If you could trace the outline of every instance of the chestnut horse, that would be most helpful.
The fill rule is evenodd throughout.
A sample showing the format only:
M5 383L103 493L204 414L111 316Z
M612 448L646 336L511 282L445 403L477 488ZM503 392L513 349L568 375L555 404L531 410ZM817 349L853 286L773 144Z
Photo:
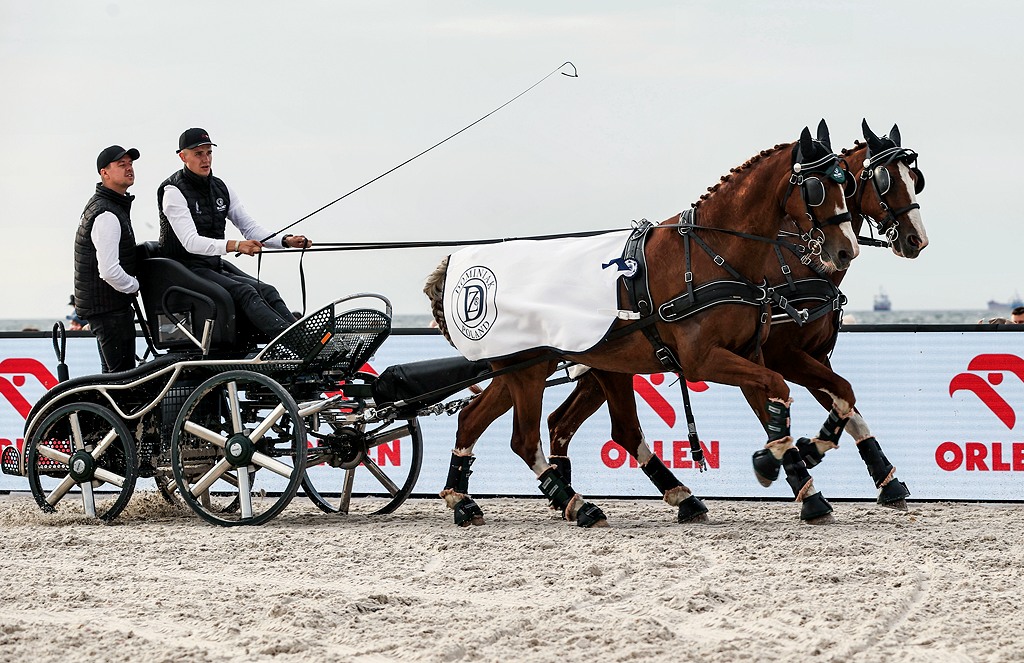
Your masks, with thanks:
M802 326L793 325L790 316L776 315L768 338L762 348L765 365L791 382L803 386L830 414L816 437L798 439L796 446L808 469L820 463L826 451L837 447L844 427L853 438L878 492L877 504L904 511L909 490L895 475L895 471L855 404L856 400L851 385L832 370L829 358L835 346L841 321L841 305L845 300L838 289L847 271L833 271L828 275L826 265L814 262L808 264L789 255L783 262L781 255L768 257L765 268L768 281L792 303L810 312L810 320ZM899 127L894 125L887 136L877 137L864 120L861 124L865 141L840 154L851 166L851 172L860 185L848 201L855 231L859 233L865 221L887 239L893 254L913 260L929 244L915 197L924 187L924 177L916 165L917 153L901 146ZM573 393L548 417L552 463L566 471L571 467L567 454L569 442L582 423L605 402L603 383L607 378L599 371L591 371L578 378ZM753 463L758 480L767 487L778 477L784 454L770 445L754 454ZM768 417L758 393L743 388L746 398L762 422Z
M781 144L759 153L724 177L693 205L693 216L679 214L647 232L645 252L649 299L631 302L640 309L640 323L617 323L603 343L570 359L602 371L602 388L609 404L614 439L635 457L670 505L677 506L679 522L706 520L707 507L670 472L642 439L631 386L634 373L660 373L673 366L691 380L704 380L740 386L762 401L770 414L765 425L769 441L788 446L792 451L786 462L805 479L797 491L807 520L828 516L832 508L816 491L789 433L790 389L781 375L764 367L759 348L766 336L770 295L764 284L764 264L776 246L788 243L775 240L783 226L794 226L807 249L833 269L844 270L859 253L842 183L851 184L830 145L827 127L822 119L815 140L805 126L798 143ZM448 478L441 495L460 525L483 524L483 513L469 495L468 483L474 443L489 425L511 406L513 410L512 448L537 475L541 491L566 519L584 527L607 525L604 512L584 499L544 456L540 442L541 402L546 379L559 363L558 354L537 349L490 361L495 370L518 365L520 369L503 375L461 412ZM700 298L693 293L725 283L744 284L749 292L760 292L759 298L726 296L666 315L666 305L686 300L695 305ZM438 326L449 341L443 297L447 257L424 285ZM620 295L627 301L631 300L623 284Z

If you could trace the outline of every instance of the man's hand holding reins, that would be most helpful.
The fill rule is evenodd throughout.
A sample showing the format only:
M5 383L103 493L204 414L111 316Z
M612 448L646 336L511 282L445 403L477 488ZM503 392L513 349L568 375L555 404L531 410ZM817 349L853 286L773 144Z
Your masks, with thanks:
M234 251L239 254L243 254L251 256L261 251L263 246L262 243L256 240L244 240L240 241L237 241ZM232 250L229 242L229 252Z
M285 248L309 248L313 246L312 241L302 235L285 235L282 240L282 242Z

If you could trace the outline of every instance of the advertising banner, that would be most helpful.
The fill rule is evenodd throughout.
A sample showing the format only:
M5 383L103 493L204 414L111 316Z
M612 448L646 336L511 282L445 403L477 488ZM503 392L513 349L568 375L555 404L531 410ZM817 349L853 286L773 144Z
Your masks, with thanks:
M858 409L915 499L1024 500L1024 334L1004 331L913 331L853 331L841 333L832 360L833 368L854 386ZM736 387L699 382L690 385L693 407L708 466L702 473L692 463L678 384L673 374L635 376L634 392L646 440L669 469L700 497L793 497L783 478L765 490L754 479L750 456L766 442L765 432ZM56 382L56 363L49 338L11 337L0 340L0 446L14 445L22 450L25 419L32 404ZM574 488L589 496L657 496L657 492L633 460L610 437L609 413L603 407L576 433L571 446ZM540 495L532 471L510 450L511 414L506 414L491 426L476 445L471 492L490 495ZM825 461L811 471L817 486L827 498L875 499L876 491L852 439L844 434L839 449L828 452ZM458 416L441 415L421 417L425 456L415 494L435 494L444 487ZM439 335L395 333L379 350L368 367L378 373L391 365L456 354ZM792 429L794 436L814 437L827 415L804 388L793 386ZM72 378L100 371L95 341L91 337L68 338L67 361ZM399 443L380 447L374 460L386 470L397 470L409 460L409 451ZM548 388L543 402L546 416L572 392L572 384ZM26 478L0 474L0 490L28 490Z

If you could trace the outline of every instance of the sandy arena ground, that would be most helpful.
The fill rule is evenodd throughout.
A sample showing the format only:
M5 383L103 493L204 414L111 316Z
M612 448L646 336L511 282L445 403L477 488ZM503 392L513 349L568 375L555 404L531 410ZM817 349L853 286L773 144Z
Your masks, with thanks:
M794 504L709 501L713 522L685 527L674 523L672 509L656 501L601 500L613 528L585 531L554 519L541 500L480 499L490 524L478 528L456 529L440 500L410 500L391 516L328 517L299 497L275 521L258 528L220 528L174 510L152 493L137 495L116 524L104 525L62 515L45 516L24 494L0 498L0 661L155 661L690 661L999 662L1024 660L1024 505L915 504L904 514L867 504L837 503L835 525L800 525Z

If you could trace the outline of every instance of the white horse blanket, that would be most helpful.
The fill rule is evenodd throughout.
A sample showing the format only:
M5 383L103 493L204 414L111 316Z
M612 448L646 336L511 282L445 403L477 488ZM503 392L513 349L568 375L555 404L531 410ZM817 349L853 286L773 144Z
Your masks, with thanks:
M552 348L568 354L588 351L604 337L615 320L618 309L617 289L620 277L635 274L635 265L623 262L622 254L631 230L624 230L591 237L544 240L520 240L463 249L451 255L448 263L443 304L449 334L456 348L470 360L501 358L527 349Z

